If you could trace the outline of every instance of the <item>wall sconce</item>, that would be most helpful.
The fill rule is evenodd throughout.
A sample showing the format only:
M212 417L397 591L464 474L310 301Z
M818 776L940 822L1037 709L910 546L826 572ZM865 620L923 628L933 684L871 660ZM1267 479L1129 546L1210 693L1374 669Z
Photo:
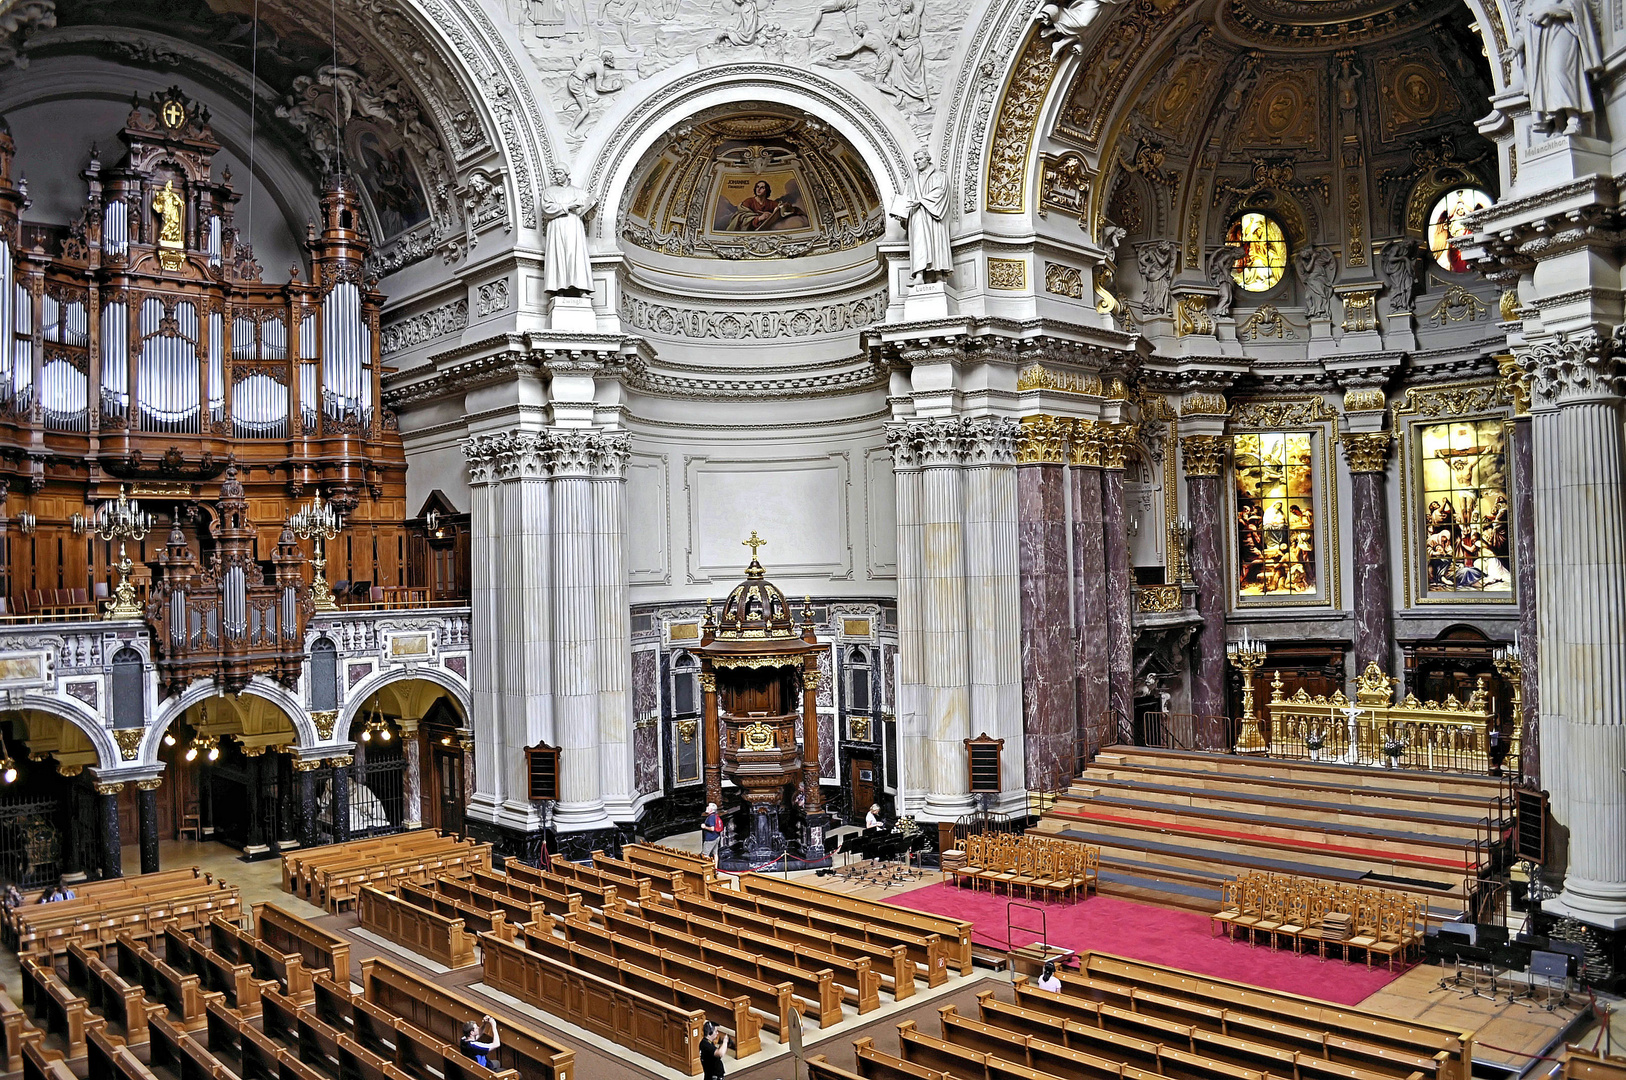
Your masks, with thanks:
M78 536L84 534L88 527L88 522L83 513L75 512L69 519L70 528L73 535Z
M33 513L27 512L17 514L16 520L19 530L22 534L31 536L35 534L37 527L37 518Z

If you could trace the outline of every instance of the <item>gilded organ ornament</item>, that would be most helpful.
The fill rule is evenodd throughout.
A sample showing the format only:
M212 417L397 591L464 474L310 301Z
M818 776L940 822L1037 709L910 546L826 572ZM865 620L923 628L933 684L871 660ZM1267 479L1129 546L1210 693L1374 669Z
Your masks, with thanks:
M181 195L176 191L173 180L167 180L163 188L154 193L152 200L152 212L161 222L157 240L160 265L165 271L177 271L183 266L185 243L185 208Z

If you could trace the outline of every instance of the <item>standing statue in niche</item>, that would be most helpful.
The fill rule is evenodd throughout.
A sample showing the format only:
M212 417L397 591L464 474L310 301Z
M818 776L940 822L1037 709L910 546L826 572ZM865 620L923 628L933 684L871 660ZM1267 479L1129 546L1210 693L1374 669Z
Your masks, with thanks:
M1137 264L1143 280L1143 293L1140 306L1143 317L1167 316L1170 310L1170 282L1174 272L1177 250L1170 240L1159 240L1138 245L1136 249Z
M555 183L543 189L540 209L546 223L544 289L547 294L573 296L590 295L593 291L591 262L583 216L593 208L595 201L587 192L570 184L566 175L555 174Z
M1051 38L1052 59L1067 50L1082 51L1082 35L1105 8L1112 6L1118 0L1068 0L1064 2L1045 0L1033 18L1039 24L1041 35Z
M1311 319L1330 319L1334 283L1338 270L1336 258L1330 250L1325 248L1312 247L1300 250L1293 259L1304 294L1304 303L1306 314Z
M1413 299L1416 277L1416 262L1419 257L1420 244L1414 239L1401 239L1385 244L1380 259L1380 267L1388 292L1388 310L1393 314L1410 313L1413 309Z
M951 273L953 264L948 222L949 203L948 184L943 172L934 166L930 154L922 148L913 155L916 168L912 196L895 204L890 216L906 223L910 257L910 277L925 283L943 280Z
M1526 11L1523 33L1517 47L1524 68L1531 109L1539 131L1569 135L1579 134L1583 117L1593 114L1593 99L1587 76L1603 69L1603 60L1598 31L1587 0L1533 0Z
M1240 247L1228 245L1220 248L1210 255L1208 262L1208 276L1210 281L1219 291L1215 302L1214 315L1219 318L1229 317L1234 300L1235 283L1233 277L1233 270L1243 253Z

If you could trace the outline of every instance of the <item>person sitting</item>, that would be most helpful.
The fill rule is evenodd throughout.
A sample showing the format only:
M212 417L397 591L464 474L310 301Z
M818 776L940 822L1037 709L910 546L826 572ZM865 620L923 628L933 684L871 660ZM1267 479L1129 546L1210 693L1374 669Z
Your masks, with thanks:
M7 884L3 900L0 904L6 910L12 910L23 905L25 899L15 883Z
M1057 973L1056 966L1053 961L1047 961L1044 965L1036 987L1042 990L1053 993L1060 993L1062 988L1061 982Z
M881 817L881 809L879 805L872 803L866 815L865 824L865 831L879 829L884 827L884 823Z
M500 1046L500 1037L495 1019L487 1014L478 1025L472 1021L465 1022L459 1046L462 1053L480 1066L489 1068L488 1056L496 1051ZM488 1028L490 1032L489 1039L481 1039L482 1030Z

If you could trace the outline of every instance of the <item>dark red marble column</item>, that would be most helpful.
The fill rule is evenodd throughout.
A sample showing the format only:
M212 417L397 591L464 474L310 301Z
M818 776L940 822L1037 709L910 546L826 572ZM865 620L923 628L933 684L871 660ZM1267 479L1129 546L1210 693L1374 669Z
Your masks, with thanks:
M1220 435L1191 435L1181 439L1181 455L1186 479L1187 515L1190 522L1190 569L1192 581L1198 588L1197 605L1203 625L1194 645L1192 672L1192 712L1199 717L1226 717L1226 613L1228 589L1221 546L1222 538L1220 478L1223 470L1225 437ZM1221 750L1228 735L1217 718L1198 730L1204 748Z
M1106 554L1102 509L1103 474L1101 468L1101 441L1094 420L1074 423L1069 459L1073 467L1069 471L1073 509L1072 536L1074 632L1073 643L1076 715L1075 738L1081 740L1097 729L1111 707L1108 667ZM1093 756L1100 746L1090 745L1087 751Z
M1133 742L1133 643L1131 574L1124 499L1124 473L1127 447L1132 424L1098 424L1102 439L1102 514L1107 626L1109 709L1117 726L1120 741Z
M1364 671L1369 663L1376 662L1380 669L1389 673L1395 664L1387 506L1384 481L1392 435L1387 431L1343 434L1340 439L1350 474L1353 560L1354 649L1355 671ZM1327 552L1327 558L1336 557L1336 552Z
M1511 426L1509 457L1513 495L1514 516L1512 521L1515 572L1519 603L1522 708L1521 743L1521 769L1523 776L1541 786L1539 722L1540 710L1540 645L1535 517L1535 499L1530 417L1526 409Z
M1068 421L1040 415L1023 419L1016 449L1018 565L1020 573L1022 681L1026 783L1030 790L1055 791L1070 780L1074 721L1074 695L1070 634L1065 476L1062 464Z

